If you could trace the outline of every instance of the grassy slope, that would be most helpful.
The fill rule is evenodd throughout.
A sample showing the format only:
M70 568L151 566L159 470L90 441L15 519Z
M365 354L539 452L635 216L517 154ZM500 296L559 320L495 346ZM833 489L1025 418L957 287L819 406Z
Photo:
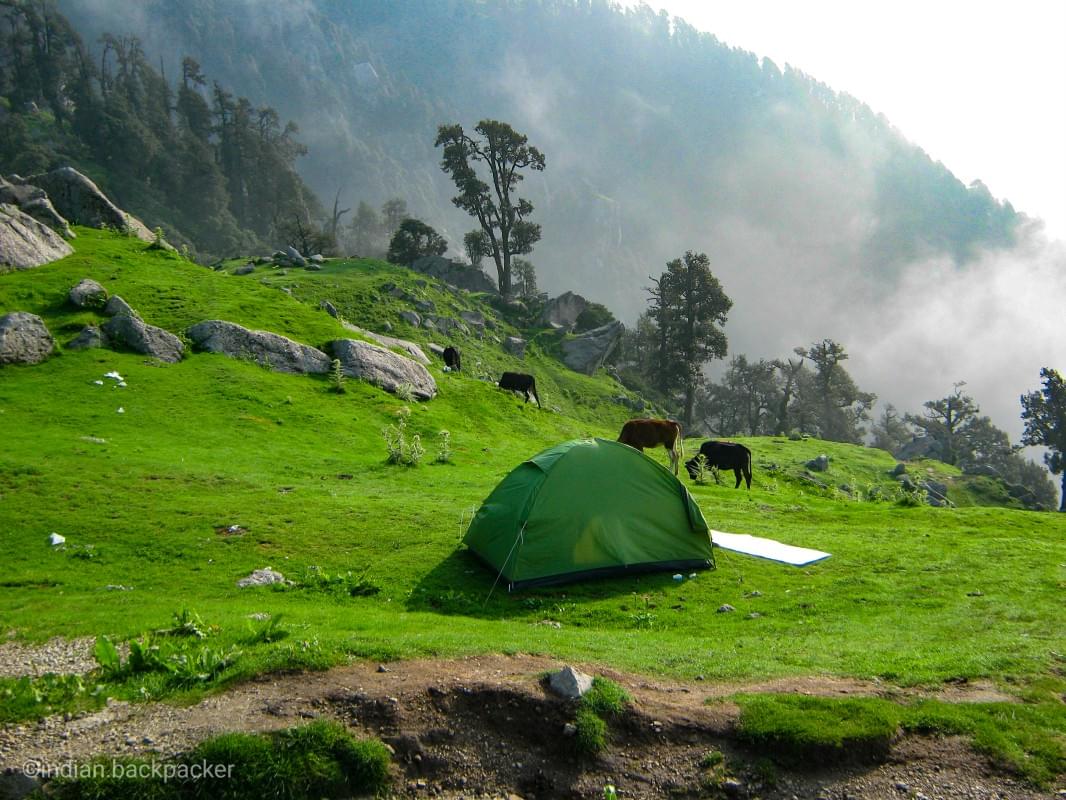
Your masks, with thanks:
M606 400L621 390L606 378L570 374L532 347L524 367L536 374L548 410L539 410L468 374L524 366L491 343L460 337L468 373L446 374L433 365L441 396L412 410L412 429L422 433L430 454L418 469L385 466L380 430L403 404L391 395L350 380L346 395L330 394L324 379L276 374L244 362L199 353L169 367L113 351L65 352L33 368L6 368L0 376L0 523L7 557L0 586L0 625L26 638L107 633L124 638L164 625L176 609L192 607L233 641L245 632L248 613L284 614L289 630L325 653L384 657L488 651L535 651L642 671L729 678L818 673L879 677L906 683L982 677L1041 685L1052 677L1066 648L1061 609L1066 517L992 508L936 509L858 500L833 489L818 490L796 478L803 461L825 451L833 460L829 486L846 483L866 498L870 486L893 487L887 453L827 443L744 439L756 451L756 482L750 493L725 486L695 487L695 495L713 527L828 550L834 557L802 570L719 550L717 570L677 584L667 575L599 582L512 595L490 589L493 578L458 547L460 521L518 461L560 440L588 434L613 435L626 413ZM374 262L331 264L322 273L220 275L103 234L83 230L74 256L40 269L0 276L0 309L39 312L64 342L95 315L63 308L66 289L88 275L127 299L150 322L177 331L204 318L223 318L317 344L346 333L315 305L327 296L353 321L367 323L398 310L372 290L386 279L421 292L443 312L471 303L468 297L413 284L417 276ZM313 564L332 574L353 571L381 589L375 596L353 598L309 590L236 589L236 579L267 564L297 579ZM440 429L452 431L453 464L431 464L435 438ZM251 650L238 673L276 662L266 647ZM92 383L114 368L129 380L126 389ZM67 536L68 550L51 550L44 541L52 530ZM220 537L215 529L235 523L249 531L241 537ZM291 284L292 298L261 282ZM132 591L108 591L109 583L135 587ZM423 334L397 326L397 335ZM737 612L715 613L724 602Z

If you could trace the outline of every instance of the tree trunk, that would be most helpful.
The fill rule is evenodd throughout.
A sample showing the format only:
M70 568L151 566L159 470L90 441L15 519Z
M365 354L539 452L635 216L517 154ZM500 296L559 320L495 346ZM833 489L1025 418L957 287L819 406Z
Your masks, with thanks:
M1059 511L1062 512L1066 512L1066 468L1063 471L1063 476L1061 484L1061 499Z
M692 427L693 412L694 408L695 392L696 387L694 382L690 380L686 383L685 392L685 401L683 422L685 430L690 430Z

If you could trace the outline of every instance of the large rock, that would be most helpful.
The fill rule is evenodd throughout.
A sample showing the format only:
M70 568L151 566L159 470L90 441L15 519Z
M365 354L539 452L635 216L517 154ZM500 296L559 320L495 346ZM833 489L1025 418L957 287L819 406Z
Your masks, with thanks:
M539 320L541 325L548 325L568 330L574 327L579 316L588 306L588 302L584 297L569 291L548 301L541 314Z
M0 204L0 272L16 269L27 269L51 262L71 254L74 250L62 237L46 225L30 216L13 204Z
M105 348L109 346L109 341L106 335L96 326L86 326L77 336L66 345L66 349L71 350L81 350L93 348Z
M344 327L362 335L387 348L397 348L405 351L406 355L424 365L428 366L431 362L419 345L409 341L398 338L375 333L350 323L344 322Z
M228 321L211 320L199 323L189 328L188 335L196 347L204 351L223 354L235 358L248 358L275 371L297 374L310 373L327 373L332 362L325 353L313 347L296 342L280 335L264 331L253 331Z
M164 362L175 363L183 359L184 345L177 336L161 328L147 324L137 316L129 313L121 313L114 316L100 327L110 342L127 346L136 352L157 358Z
M54 341L43 320L34 314L23 312L12 312L0 317L0 365L11 364L35 364L43 361L54 351Z
M108 300L108 292L100 283L86 277L68 291L68 301L73 305L79 308L85 308L97 310L104 308Z
M474 267L454 262L442 256L430 255L418 259L411 265L411 269L438 279L452 286L470 291L481 292L498 293L495 281L485 273Z
M607 324L589 331L564 342L562 346L564 356L563 361L571 369L589 375L593 374L616 347L624 331L624 326L620 321L615 320Z
M63 167L53 171L29 177L24 182L43 189L57 211L71 223L94 227L106 226L128 231L134 236L146 242L154 242L155 236L141 221L119 208L87 177L71 167Z
M527 342L524 338L513 336L508 336L503 343L503 347L505 351L519 358L524 358Z
M126 313L132 316L139 316L125 300L121 296L115 295L108 299L103 309L104 314L108 316L115 316L119 314Z
M345 375L362 379L393 393L403 384L411 385L414 396L420 399L431 399L437 393L437 386L432 376L423 365L376 345L356 340L345 339L334 341L331 346L333 354L340 361Z
M0 177L0 204L10 204L16 206L24 213L48 227L65 239L76 238L68 223L55 209L44 190L28 184L13 184Z
M568 665L556 672L549 675L549 686L556 693L566 698L573 699L579 699L592 688L593 682L592 677Z

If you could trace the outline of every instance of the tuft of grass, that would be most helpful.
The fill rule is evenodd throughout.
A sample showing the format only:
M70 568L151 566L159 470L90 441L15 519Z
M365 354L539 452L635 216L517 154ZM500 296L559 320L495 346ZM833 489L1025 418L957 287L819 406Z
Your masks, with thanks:
M607 746L607 723L592 710L585 708L579 708L574 723L576 727L575 742L578 751L585 755L595 755L604 751Z
M588 710L602 717L619 715L624 711L627 704L631 702L632 698L621 686L607 678L595 676L591 689L583 695L579 702L580 707Z
M340 723L322 720L267 735L229 733L206 740L180 759L156 763L142 759L100 759L78 768L76 777L58 778L50 784L50 795L63 800L235 800L270 797L292 800L311 800L378 794L388 786L390 758L387 748L378 739L357 740Z

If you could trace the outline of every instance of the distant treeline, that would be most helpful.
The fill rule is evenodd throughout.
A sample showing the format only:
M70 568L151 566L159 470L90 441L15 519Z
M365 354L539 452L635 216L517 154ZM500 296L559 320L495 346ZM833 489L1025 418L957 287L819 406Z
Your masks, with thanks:
M217 82L210 84L195 59L185 58L173 83L151 64L137 37L104 34L93 51L52 4L0 0L0 173L26 176L69 164L93 178L109 196L152 226L161 226L172 241L189 244L203 256L229 256L284 242L292 227L306 227L322 214L319 202L298 175L293 164L306 150L297 140L295 123L282 124L277 112L269 106L255 107L244 97L236 97Z

